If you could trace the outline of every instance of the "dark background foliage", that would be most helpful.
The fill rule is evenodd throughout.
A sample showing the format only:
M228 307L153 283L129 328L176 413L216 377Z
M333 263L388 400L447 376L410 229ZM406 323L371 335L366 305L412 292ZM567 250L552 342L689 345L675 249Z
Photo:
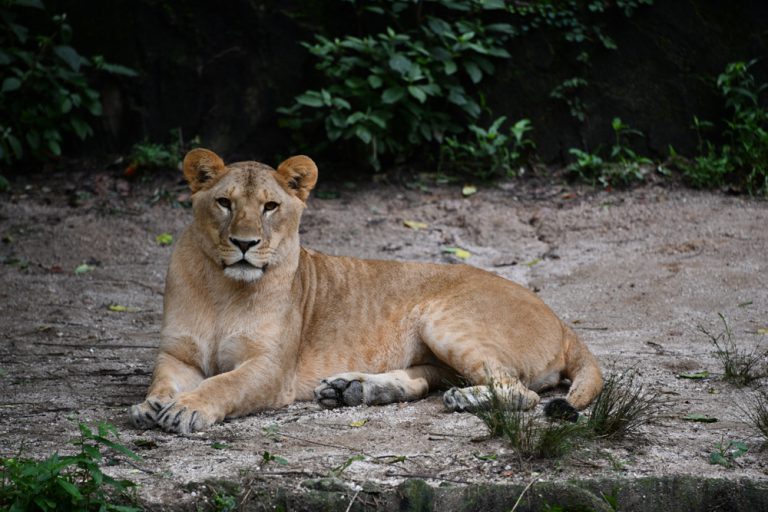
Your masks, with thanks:
M202 143L230 158L255 158L270 162L300 148L292 147L288 132L279 128L277 108L291 105L295 96L312 87L319 78L310 55L299 42L312 41L315 34L353 34L364 29L358 12L350 2L249 1L214 2L142 0L116 0L108 2L53 0L45 3L49 12L66 12L74 33L72 43L82 55L101 54L109 61L136 69L138 77L98 76L96 86L101 92L104 114L95 136L78 147L87 150L125 151L139 140L166 141L170 130L180 128L184 137L199 136ZM724 119L725 108L712 81L731 61L765 57L768 52L768 5L759 0L724 2L713 0L666 0L639 6L630 18L617 9L595 14L592 20L618 47L612 50L593 42L587 64L577 58L585 47L565 40L557 28L544 26L509 42L510 59L496 65L495 73L482 84L487 104L492 106L494 116L531 119L539 156L546 162L565 162L570 147L593 149L612 139L611 120L617 116L647 136L634 142L641 153L654 157L666 156L668 146L689 154L696 150L696 133L691 128L693 115L703 119ZM576 119L565 102L550 95L557 86L572 77L582 77L587 83L568 92L583 105L583 119ZM753 70L760 83L765 82L765 62L760 60Z

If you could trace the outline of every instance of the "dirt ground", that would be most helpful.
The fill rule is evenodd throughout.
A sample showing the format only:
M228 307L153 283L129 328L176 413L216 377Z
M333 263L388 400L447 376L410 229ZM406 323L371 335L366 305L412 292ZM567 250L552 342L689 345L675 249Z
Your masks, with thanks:
M352 491L370 484L389 486L415 476L435 485L581 478L689 475L768 482L768 451L745 420L742 408L756 391L724 383L712 344L697 326L722 332L718 313L725 315L740 349L768 350L768 202L655 185L624 192L599 192L566 186L507 182L463 198L460 186L405 187L386 184L328 187L308 204L301 233L306 246L329 253L388 259L454 262L456 257L442 249L457 246L472 253L467 262L514 280L534 290L583 337L608 372L636 369L643 386L666 402L657 420L638 435L621 441L586 443L562 461L522 463L502 440L488 438L483 424L471 414L445 413L438 393L416 403L326 411L309 402L233 420L187 437L134 429L128 421L128 407L142 400L149 383L161 319L164 273L173 246L159 246L155 236L168 232L177 237L191 218L191 211L174 203L184 199L185 188L172 176L130 184L106 173L62 176L14 183L13 192L0 195L0 456L44 456L55 450L67 451L67 441L76 435L78 422L108 421L119 428L122 442L143 456L134 466L119 458L108 470L142 484L138 494L147 505L179 506L200 500L206 489L187 483L220 477L238 482L242 489L268 484L294 488L307 478L328 476L335 468ZM745 440L750 449L732 468L709 464L708 457L720 442ZM716 423L695 423L681 419L692 412L718 419ZM680 379L679 373L708 370L711 377L701 380ZM420 230L404 226L405 219L429 224ZM86 272L74 273L83 262L93 266ZM265 463L265 451L278 459Z

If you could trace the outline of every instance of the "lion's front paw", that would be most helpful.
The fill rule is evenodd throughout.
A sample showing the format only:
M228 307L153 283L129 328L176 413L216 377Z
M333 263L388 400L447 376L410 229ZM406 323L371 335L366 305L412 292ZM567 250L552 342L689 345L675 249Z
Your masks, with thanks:
M140 404L135 405L131 407L130 414L133 425L138 428L144 429L148 429L157 425L157 414L173 399L169 397L157 397L153 396L148 398Z
M157 413L156 424L165 431L183 434L187 434L205 429L215 423L217 419L215 415L205 409L206 407L190 396L186 396L181 395L175 400L167 405Z
M362 405L364 398L363 384L362 380L352 375L338 375L322 381L320 385L314 389L315 399L321 407L329 409L344 406L353 406Z

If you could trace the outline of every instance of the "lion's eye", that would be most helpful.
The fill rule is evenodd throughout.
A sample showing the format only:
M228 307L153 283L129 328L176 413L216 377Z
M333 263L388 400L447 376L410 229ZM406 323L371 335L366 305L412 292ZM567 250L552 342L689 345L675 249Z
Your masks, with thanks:
M276 209L279 205L278 203L270 201L270 202L265 203L264 207L264 211L271 211Z
M230 199L222 197L216 199L216 202L222 207L229 210L229 208L230 210L232 205Z

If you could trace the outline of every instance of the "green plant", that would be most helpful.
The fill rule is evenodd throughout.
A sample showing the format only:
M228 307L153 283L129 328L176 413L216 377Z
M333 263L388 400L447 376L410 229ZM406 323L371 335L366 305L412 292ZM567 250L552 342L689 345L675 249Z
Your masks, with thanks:
M581 180L589 183L594 186L599 183L602 187L624 186L644 180L652 163L650 159L639 155L630 146L630 137L643 136L642 132L632 128L616 116L611 124L614 135L614 142L608 155L604 158L596 154L590 153L577 148L571 148L568 152L577 159L567 167L567 171L575 175Z
M722 440L715 446L716 449L710 453L709 462L711 464L716 464L728 468L730 468L734 466L736 459L747 453L748 447L745 442L739 441L729 440L727 444Z
M94 134L89 120L102 114L99 92L89 85L86 73L88 69L126 76L135 76L136 72L126 67L108 63L100 56L88 58L81 55L71 46L72 28L67 22L66 14L48 15L41 0L4 0L0 5L0 76L4 77L0 90L0 160L7 164L23 159L27 154L42 159L61 156L65 134L72 134L82 140ZM41 33L32 33L19 19L34 14L32 10L49 17L50 28Z
M636 432L639 428L652 422L658 414L659 407L658 396L654 393L646 391L638 381L636 371L631 370L621 373L609 373L604 380L603 389L592 404L591 413L587 421L587 426L593 435L598 438L620 438Z
M267 451L263 451L262 458L264 464L267 464L271 462L274 462L281 465L285 465L289 463L285 458L278 456L274 455Z
M693 125L698 137L698 155L688 162L684 162L681 166L684 177L692 186L704 188L715 188L730 183L739 188L743 188L751 194L768 194L768 109L761 99L768 86L768 84L758 84L755 78L750 71L757 61L729 63L717 78L716 85L730 114L730 118L725 120L725 127L722 133L724 142L719 145L704 137L703 132L714 127L713 123L694 117Z
M503 387L490 380L487 386L489 395L489 402L487 406L472 413L484 422L491 436L504 438L516 449L518 456L522 459L533 458L558 458L564 456L572 450L576 441L585 437L587 433L582 422L555 422L539 419L534 414L526 412L517 407L517 401L506 392Z
M475 86L494 71L493 59L510 57L503 44L513 33L512 25L504 23L487 23L481 15L486 11L505 10L504 2L484 2L476 0L441 0L415 3L408 0L362 2L357 13L371 19L371 25L388 28L358 37L349 35L333 39L318 34L313 44L303 44L318 61L316 67L322 76L322 85L317 89L308 90L296 97L293 105L278 111L285 115L282 125L305 133L308 127L324 126L328 142L348 142L353 151L360 151L374 169L380 169L382 157L402 161L424 146L442 142L447 135L463 132L464 126L478 119L482 111L482 99Z
M175 129L170 131L170 142L166 144L157 143L153 143L146 141L134 144L129 155L129 164L123 173L128 177L132 177L138 172L143 169L178 169L185 153L189 150L199 146L199 137L195 137L190 140L185 142L180 129Z
M560 38L575 49L576 59L587 67L589 58L587 48L594 43L612 51L617 46L601 27L614 11L630 17L641 4L651 4L653 0L628 0L613 2L609 0L525 2L506 2L499 0L433 0L425 3L408 0L338 1L326 3L330 9L353 9L355 20L333 35L313 21L324 16L307 16L304 21L318 33L313 43L303 43L315 60L319 76L315 87L296 96L293 103L279 110L284 116L280 124L293 132L297 146L310 147L319 155L333 145L333 158L354 161L364 160L374 169L393 163L402 163L417 157L433 159L447 138L452 138L455 150L460 145L475 145L470 129L477 125L482 113L491 111L483 91L487 76L494 74L499 62L506 58L505 68L514 68L508 49L510 41L546 31L548 37ZM577 94L589 83L582 76L563 81L551 95L566 101L574 115L584 120L587 109ZM318 130L325 130L326 140L318 141Z
M581 122L586 121L586 108L578 94L584 88L589 84L585 79L578 77L574 77L565 80L553 89L550 93L550 97L561 100L567 104L570 115Z
M529 119L521 119L512 126L508 135L500 130L507 117L502 116L495 120L487 130L474 124L469 126L470 135L455 135L446 137L440 148L439 172L450 173L456 172L469 174L480 179L488 179L501 176L516 176L518 167L526 162L535 146L528 134L533 130Z
M741 407L751 425L768 441L768 391L764 390L759 390L754 398L745 405Z
M354 462L361 461L365 460L365 456L361 454L357 454L348 458L345 462L333 468L329 472L329 476L336 478L340 477Z
M707 336L715 348L715 354L723 366L723 379L736 385L745 386L768 375L768 366L766 362L767 353L759 353L756 348L749 353L738 348L733 339L733 334L723 314L717 313L723 325L723 331L716 335L712 333L702 326L698 326L700 331Z
M56 453L41 461L19 458L0 459L1 478L0 483L0 508L20 512L29 510L52 511L83 511L100 510L123 512L136 511L140 509L116 504L120 501L125 501L125 493L136 485L128 480L118 480L104 473L101 468L106 457L103 448L136 460L140 458L130 450L109 437L119 438L115 426L99 423L95 434L87 425L79 423L80 437L71 442L80 450L74 455L60 455Z
M238 504L237 499L233 496L225 492L220 492L216 491L213 495L211 504L214 511L219 512L231 512L237 510Z

